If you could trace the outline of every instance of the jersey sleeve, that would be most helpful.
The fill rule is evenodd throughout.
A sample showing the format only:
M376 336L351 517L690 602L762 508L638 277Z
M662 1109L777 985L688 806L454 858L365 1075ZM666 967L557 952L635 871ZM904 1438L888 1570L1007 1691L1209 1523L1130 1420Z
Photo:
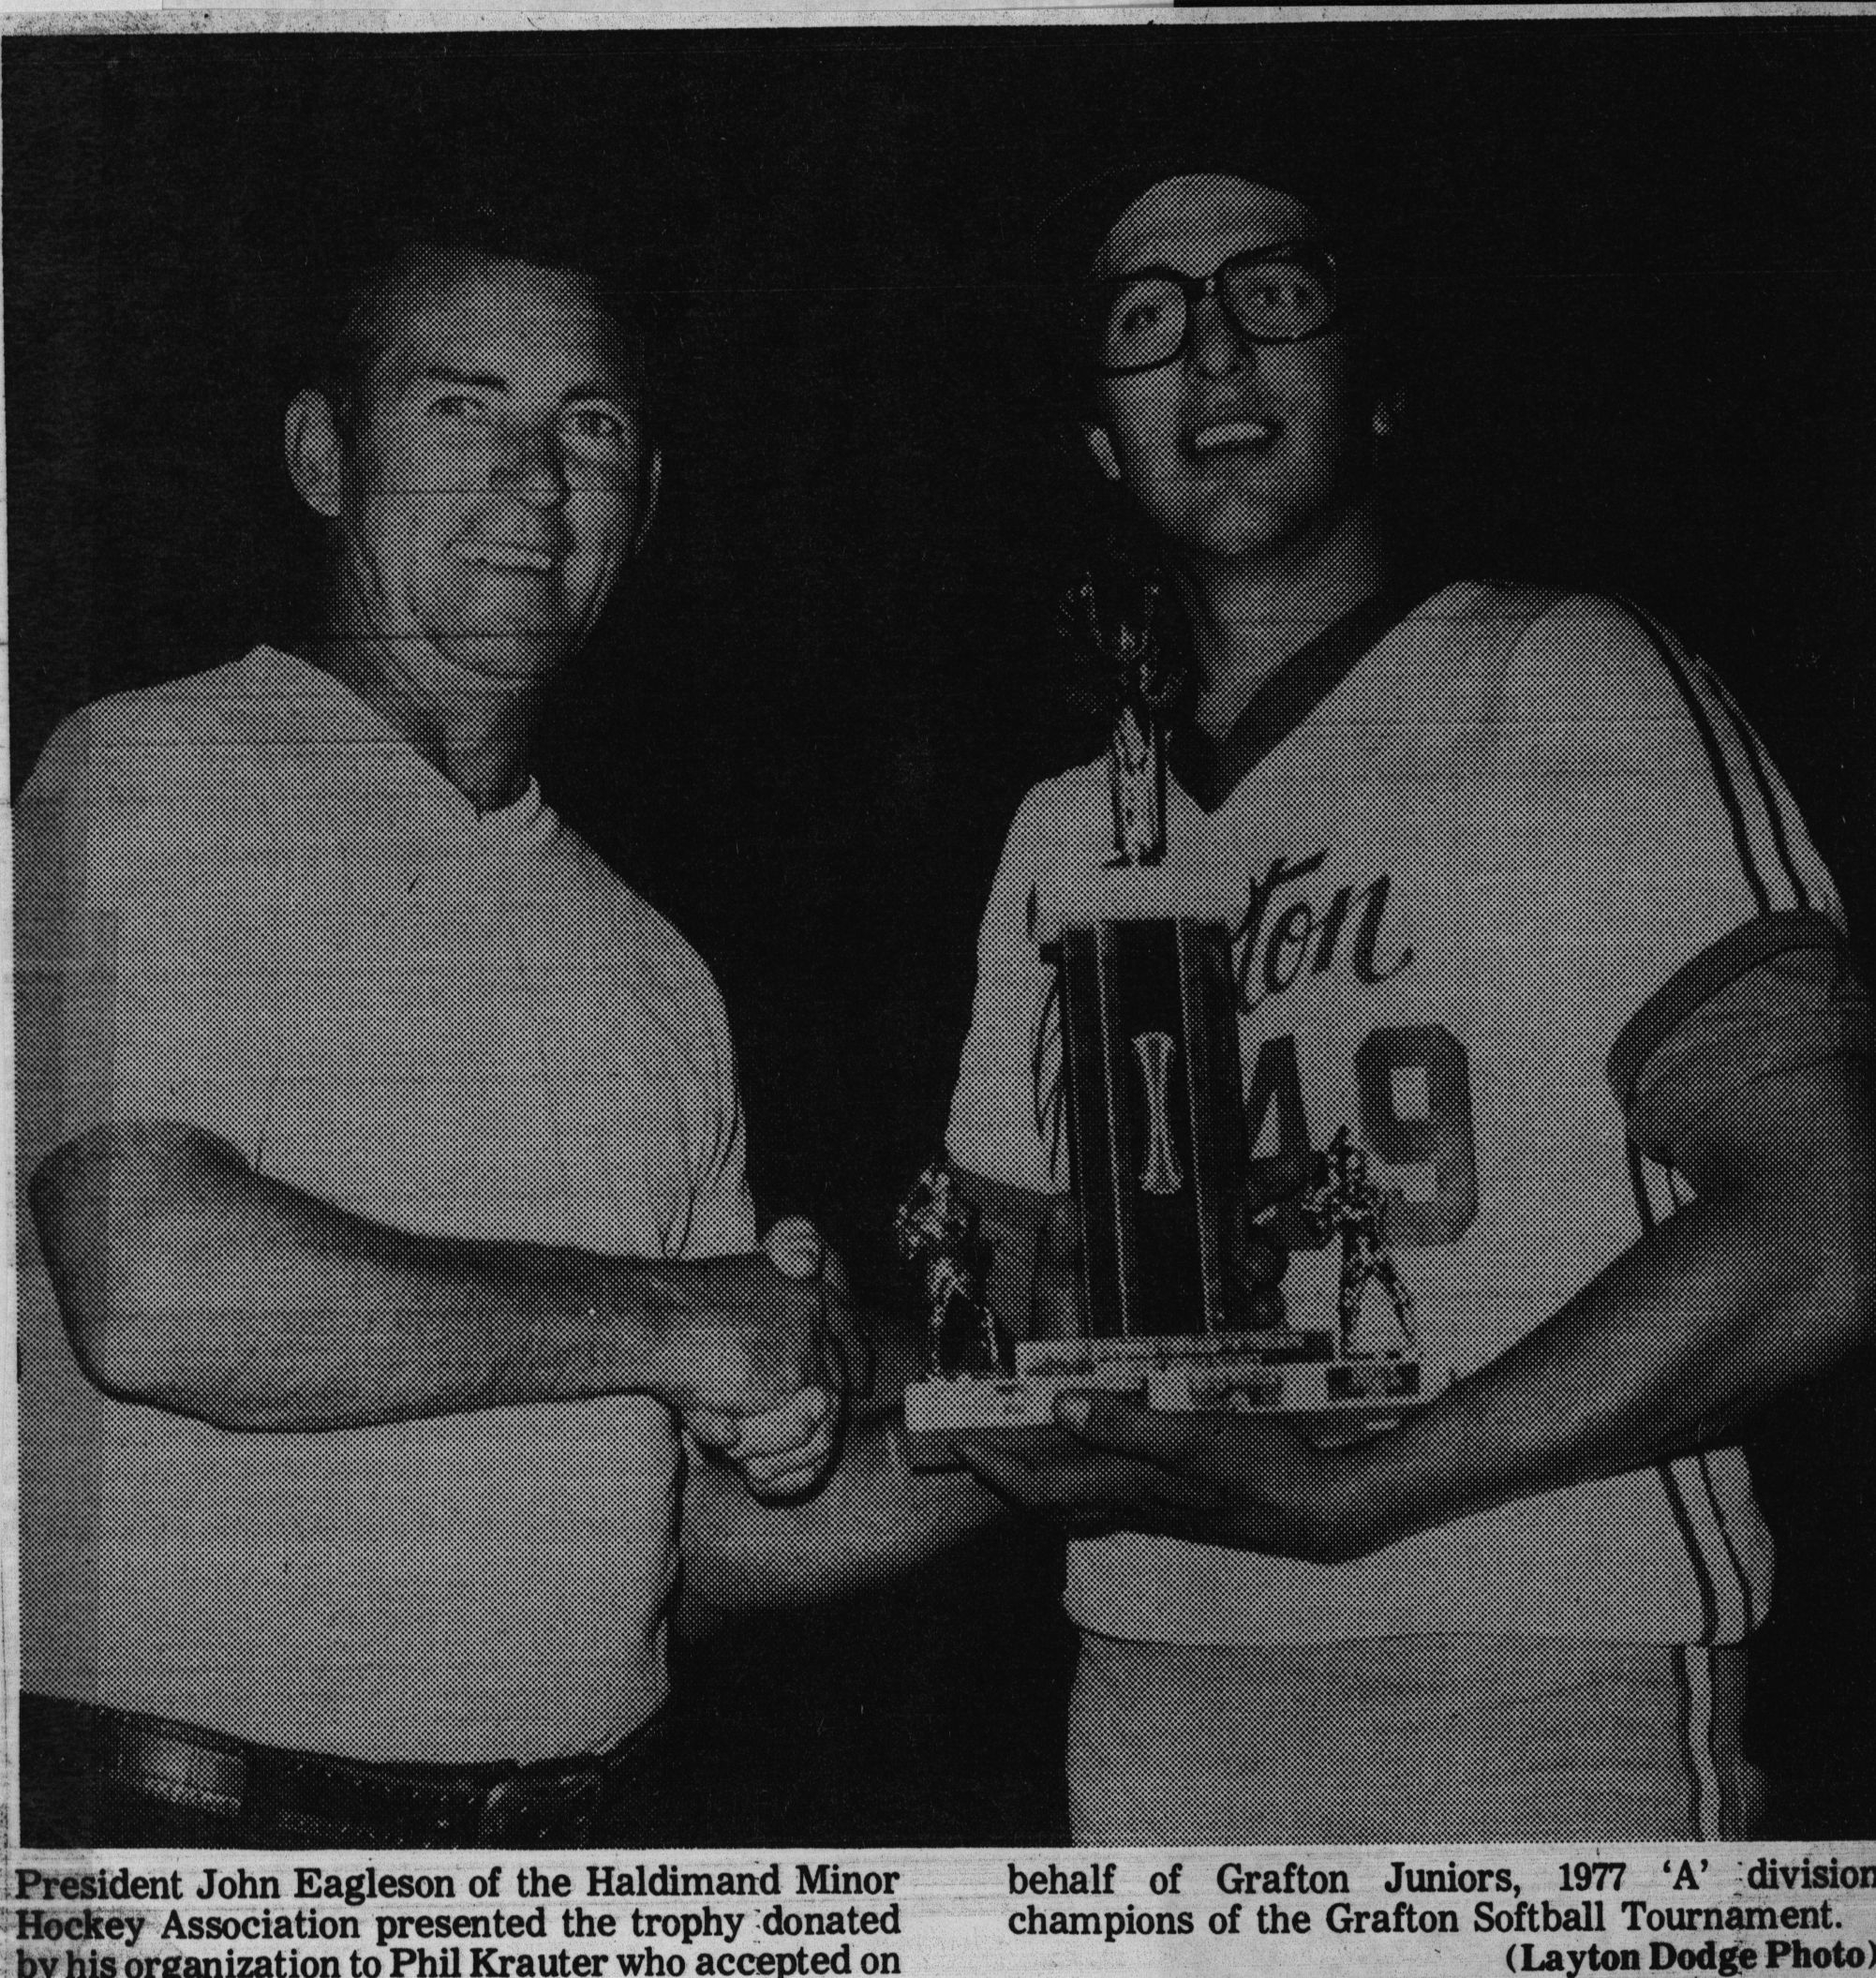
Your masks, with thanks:
M1821 915L1765 916L1747 924L1667 986L1680 1012L1670 1019L1640 1011L1612 1053L1611 1077L1637 1147L1662 1165L1676 1165L1676 1152L1708 1117L1755 1083L1827 1063L1868 1056L1871 1043L1869 996L1834 929ZM1763 944L1776 927L1779 945L1751 956L1742 936ZM1630 1035L1660 1038L1643 1060L1636 1061ZM1721 986L1699 994L1710 977L1720 977Z
M697 1044L699 1083L695 1098L694 1141L697 1151L691 1178L692 1209L679 1254L689 1259L745 1255L757 1247L756 1217L746 1176L746 1128L735 1050L722 997L707 965L697 958L692 999L699 1026Z
M55 735L21 796L14 816L16 976L22 1162L26 1171L54 1147L100 1123L172 1122L211 1131L255 1158L265 1108L281 894L288 852L266 845L264 825L237 789L220 784L214 754L149 714L131 714L107 702L70 720Z
M1604 599L1569 597L1532 622L1514 654L1509 712L1516 766L1500 782L1488 839L1506 955L1517 958L1532 1047L1563 1059L1572 1076L1613 1080L1618 1105L1630 1099L1635 1075L1680 1022L1729 983L1780 954L1839 941L1844 919L1835 886L1764 747L1717 678L1645 613Z
M957 1166L1003 1187L1041 1196L1068 1187L1060 1038L1054 972L1041 957L1035 935L1036 903L1064 825L1064 794L1058 781L1034 788L1020 808L1008 836L980 930L973 1014L946 1131L946 1150Z

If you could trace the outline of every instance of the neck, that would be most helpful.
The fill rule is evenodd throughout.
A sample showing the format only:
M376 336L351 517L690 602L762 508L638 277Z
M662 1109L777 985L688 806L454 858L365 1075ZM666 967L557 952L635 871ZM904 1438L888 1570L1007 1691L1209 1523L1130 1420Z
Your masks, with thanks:
M526 785L529 761L542 698L538 680L502 684L470 675L424 639L377 639L349 636L342 627L312 642L305 656L344 683L484 813L518 798Z
M1386 558L1372 510L1362 507L1343 513L1323 535L1257 557L1187 556L1178 566L1181 587L1192 626L1199 689L1193 715L1200 729L1216 739L1228 732L1258 690L1281 665L1332 622L1373 595L1386 579Z

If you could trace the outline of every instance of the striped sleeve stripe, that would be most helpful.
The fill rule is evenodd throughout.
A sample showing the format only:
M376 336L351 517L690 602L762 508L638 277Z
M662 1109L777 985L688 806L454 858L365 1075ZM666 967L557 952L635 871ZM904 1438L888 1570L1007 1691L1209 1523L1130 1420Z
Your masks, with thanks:
M1700 1643L1710 1644L1719 1638L1720 1624L1720 1584L1707 1553L1700 1541L1687 1496L1675 1464L1664 1463L1656 1466L1663 1491L1696 1577L1701 1606ZM1658 1220L1641 1152L1631 1141L1628 1147L1630 1176L1638 1215L1645 1230L1653 1231ZM1738 1580L1740 1599L1747 1613L1751 1606L1741 1573ZM1736 1561L1732 1561L1735 1573L1738 1569Z
M1705 682L1725 711L1744 752L1769 822L1777 855L1800 906L1808 909L1814 902L1796 867L1785 822L1782 804L1769 774L1763 751L1757 737L1724 686L1709 669L1702 668Z
M1663 1464L1658 1469L1669 1504L1698 1580L1702 1609L1702 1629L1698 1639L1701 1645L1711 1645L1718 1634L1718 1599L1714 1576L1699 1546L1684 1494L1672 1465Z
M1741 1562L1725 1528L1712 1478L1703 1454L1679 1458L1665 1466L1676 1491L1699 1557L1705 1563L1714 1589L1714 1642L1734 1642L1743 1639L1752 1620L1753 1604Z
M1683 1647L1674 1651L1675 1670L1679 1695L1683 1757L1689 1768L1689 1809L1691 1837L1706 1841L1723 1838L1740 1832L1736 1807L1731 1807L1714 1747L1716 1716L1711 1651L1702 1647Z
M1743 1605L1742 1627L1736 1631L1740 1637L1749 1633L1757 1624L1756 1605L1749 1577L1728 1527L1706 1452L1702 1450L1694 1458L1704 1488L1705 1498L1741 1594Z
M1836 923L1815 909L1779 911L1749 918L1688 960L1625 1023L1609 1049L1606 1067L1611 1085L1625 1111L1631 1105L1636 1079L1659 1046L1715 995L1761 964L1791 950L1820 947L1835 953L1843 939Z
M1680 693L1697 731L1729 821L1736 851L1758 913L1764 914L1771 910L1771 897L1751 848L1745 813L1718 736L1699 695L1665 635L1647 614L1624 598L1620 602L1655 649Z
M1723 685L1705 666L1693 667L1650 614L1625 598L1619 602L1647 637L1687 706L1726 813L1739 864L1760 915L1774 914L1774 889L1790 892L1785 910L1812 911L1814 898L1799 870L1782 797L1756 736ZM1705 1643L1739 1638L1754 1625L1756 1605L1747 1573L1727 1526L1709 1465L1704 1453L1659 1466L1663 1485L1700 1583ZM1631 1182L1644 1227L1652 1229L1659 1219L1643 1157L1632 1144L1629 1151ZM1743 787L1715 718L1723 721L1750 787ZM1761 820L1760 831L1769 836L1776 870L1754 848L1754 825ZM1679 1203L1672 1174L1665 1176L1668 1213Z
M1693 724L1726 813L1739 864L1758 913L1812 905L1812 896L1798 870L1786 809L1761 746L1730 697L1705 666L1695 667L1681 654L1671 635L1643 608L1625 597L1617 601L1644 633L1675 683ZM1754 847L1769 840L1770 857ZM1744 774L1729 754L1729 738ZM1725 723L1724 735L1716 724L1716 716Z
M1689 1810L1689 1830L1693 1837L1704 1838L1702 1777L1697 1759L1696 1705L1688 1656L1681 1651L1674 1651L1672 1657L1679 1706L1679 1735L1680 1754L1688 1768Z
M1645 1156L1640 1147L1631 1140L1626 1148L1630 1180L1638 1213L1645 1231L1653 1231L1660 1222L1673 1214L1676 1206L1667 1168Z

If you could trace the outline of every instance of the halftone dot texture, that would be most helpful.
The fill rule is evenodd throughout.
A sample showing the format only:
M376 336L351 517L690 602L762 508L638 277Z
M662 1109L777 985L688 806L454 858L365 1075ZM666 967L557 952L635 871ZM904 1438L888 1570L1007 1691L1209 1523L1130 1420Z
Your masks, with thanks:
M1151 880L1157 900L1234 900L1241 1044L1253 1153L1323 1144L1345 1123L1370 1148L1375 1181L1399 1193L1392 1237L1432 1383L1483 1366L1548 1317L1687 1196L1676 1176L1632 1142L1628 1108L1645 1101L1647 1143L1660 1153L1695 1109L1772 1066L1863 1046L1868 1014L1842 974L1836 892L1764 750L1719 683L1641 609L1601 599L1461 583L1438 591L1311 693L1259 695L1238 732L1213 751L1200 801L1175 773L1169 795L1168 857ZM1329 1644L1519 1637L1535 1662L1573 1643L1734 1644L1765 1615L1773 1560L1742 1453L1730 1448L1472 1515L1347 1565L1315 1566L1127 1532L1071 1548L1066 1607L1090 1634L1183 1652L1246 1650L1243 1671ZM980 934L976 999L947 1134L953 1160L993 1182L1047 1195L1067 1187L1054 983L1032 930L1117 887L1105 761L1032 790L1013 825ZM1087 1776L1152 1827L1155 1806L1183 1836L1178 1764L1154 1758L1157 1720L1144 1703L1088 1719ZM1416 1810L1409 1765L1396 1819L1324 1839L1470 1838L1456 1802ZM1300 1248L1285 1285L1296 1323L1332 1322L1339 1258ZM1270 1729L1318 1752L1321 1713L1298 1726L1284 1709ZM1236 1690L1216 1700L1221 1722L1251 1708Z
M1191 1648L1085 1637L1071 1708L1067 1761L1076 1836L1096 1845L1401 1846L1737 1837L1745 1832L1764 1789L1739 1750L1745 1651L1525 1638L1449 1636L1332 1643L1290 1649ZM1415 1911L1452 1907L1451 1896L1418 1896Z
M528 1241L651 1257L723 1256L753 1246L733 1056L720 997L700 958L543 806L537 789L485 815L323 671L263 647L238 663L89 709L55 736L20 807L21 856L43 873L21 990L47 1065L35 1089L40 1151L100 1121L174 1121L218 1134L265 1175L375 1222L422 1235ZM664 1697L663 1612L674 1570L679 1450L667 1409L642 1398L505 1407L369 1429L244 1435L110 1401L83 1381L64 1346L41 1270L24 1319L27 1687L207 1725L265 1744L383 1762L533 1761L605 1747L648 1717ZM347 1302L345 1266L308 1264L303 1321L309 1352ZM352 1349L399 1354L396 1337L369 1333Z

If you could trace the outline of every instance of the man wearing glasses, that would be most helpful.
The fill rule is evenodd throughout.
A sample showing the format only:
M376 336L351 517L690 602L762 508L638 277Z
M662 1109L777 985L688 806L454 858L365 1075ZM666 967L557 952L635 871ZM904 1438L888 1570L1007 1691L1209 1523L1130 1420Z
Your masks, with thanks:
M1746 1639L1766 1614L1772 1554L1735 1435L1756 1407L1841 1356L1867 1322L1872 1156L1861 1093L1868 1010L1848 968L1837 894L1787 794L1723 689L1641 610L1601 599L1469 583L1412 587L1390 563L1376 468L1405 411L1371 302L1355 290L1327 216L1256 169L1187 157L1112 176L1070 202L1054 226L1075 332L1073 413L1130 533L1162 562L1190 632L1190 676L1169 732L1164 885L1239 902L1234 970L1252 1153L1320 1151L1346 1126L1392 1200L1388 1234L1427 1361L1459 1377L1390 1432L1333 1448L1246 1417L1155 1415L1111 1396L1062 1404L1065 1454L1035 1459L967 1446L970 1465L1006 1498L1061 1519L1074 1535L1065 1600L1084 1634L1067 1753L1077 1834L1103 1844L1504 1841L1742 1834L1762 1789L1738 1743ZM1018 1334L1061 1261L1060 1036L1030 915L1111 861L1117 824L1106 762L1041 783L1019 811L991 894L947 1146L1007 1260L991 1285ZM1337 1258L1288 1227L1290 1312L1333 1314Z

